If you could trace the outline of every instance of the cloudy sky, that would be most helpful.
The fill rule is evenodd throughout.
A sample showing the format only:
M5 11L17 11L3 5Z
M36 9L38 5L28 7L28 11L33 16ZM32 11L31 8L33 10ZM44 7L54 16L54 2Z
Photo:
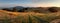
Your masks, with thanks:
M0 0L0 7L8 7L19 6L31 7L46 7L55 6L60 7L60 0Z

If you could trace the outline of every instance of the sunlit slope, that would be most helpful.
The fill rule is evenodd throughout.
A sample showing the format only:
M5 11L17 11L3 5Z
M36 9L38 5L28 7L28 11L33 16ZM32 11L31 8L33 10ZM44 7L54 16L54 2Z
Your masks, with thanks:
M28 12L11 12L3 10L0 10L0 15L1 17L6 15L9 16L15 16L22 15L20 16L32 15L44 15L49 14L50 15L55 14L56 15L60 12L56 13L40 13Z
M19 23L17 22L22 23L39 23L48 22L52 21L52 19L60 18L59 13L60 12L54 13L40 13L28 12L11 12L3 10L0 10L0 19L9 19L14 20L12 22L14 23L16 20L16 23Z

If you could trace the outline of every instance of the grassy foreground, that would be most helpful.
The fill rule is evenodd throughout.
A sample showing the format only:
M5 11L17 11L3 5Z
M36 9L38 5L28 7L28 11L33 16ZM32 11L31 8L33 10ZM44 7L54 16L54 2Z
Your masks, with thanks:
M60 19L60 15L58 15L54 13L53 14L49 13L50 14L46 13L47 14L39 13L34 13L32 12L24 13L12 12L2 11L4 12L0 11L0 23L49 23L56 19Z

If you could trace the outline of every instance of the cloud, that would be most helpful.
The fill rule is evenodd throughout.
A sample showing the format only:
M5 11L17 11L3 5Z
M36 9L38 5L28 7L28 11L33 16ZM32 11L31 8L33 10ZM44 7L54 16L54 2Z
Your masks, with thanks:
M60 2L60 0L32 0L33 3L53 3Z
M10 3L5 4L1 3L3 4L0 4L0 7L10 7L19 6L30 7L47 7L54 6L58 6L56 7L60 6L60 4L54 3L55 4L51 3L38 3L34 4L36 3L28 4L8 4Z
M22 1L24 2L18 3L17 2L11 3L13 2L9 3L4 3L0 2L0 7L9 7L20 6L31 7L41 7L39 6L44 7L55 6L60 7L60 0L28 0L24 1L26 0L21 0ZM19 1L21 1L19 0L17 0Z

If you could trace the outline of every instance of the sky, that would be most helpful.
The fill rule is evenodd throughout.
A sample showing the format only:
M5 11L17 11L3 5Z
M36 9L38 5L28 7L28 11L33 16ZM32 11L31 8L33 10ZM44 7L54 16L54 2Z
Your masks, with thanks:
M53 6L60 7L60 0L0 0L0 7L10 7L19 6L30 7L49 7Z

